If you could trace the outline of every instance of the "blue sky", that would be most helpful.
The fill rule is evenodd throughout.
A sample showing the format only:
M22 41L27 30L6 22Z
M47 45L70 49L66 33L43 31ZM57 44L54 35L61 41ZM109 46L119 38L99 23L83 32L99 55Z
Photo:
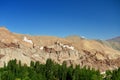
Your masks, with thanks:
M70 35L75 35L84 36L91 39L108 39L113 37L120 36L120 1L118 0L0 0L0 26L6 26L9 30L13 32L20 33L36 35L49 35L63 37Z

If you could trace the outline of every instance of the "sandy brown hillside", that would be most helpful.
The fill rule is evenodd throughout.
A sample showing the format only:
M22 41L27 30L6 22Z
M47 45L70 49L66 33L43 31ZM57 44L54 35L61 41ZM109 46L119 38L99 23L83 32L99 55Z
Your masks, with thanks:
M66 39L74 43L76 47L80 50L82 49L83 50L87 50L91 52L92 53L96 52L100 52L106 54L109 58L114 59L112 58L117 58L116 54L120 55L119 54L120 52L116 50L112 49L106 45L102 44L95 40L90 40L82 38L75 36L76 37L72 36L74 37L67 37Z
M34 36L19 34L13 33L8 30L5 28L1 27L0 30L0 66L3 66L5 61L6 64L9 60L14 59L21 60L24 65L24 63L28 65L29 65L31 60L34 61L40 61L41 63L45 63L48 58L50 58L54 60L56 62L60 64L64 61L66 62L68 66L72 64L75 66L76 65L84 66L88 66L92 68L99 69L100 71L104 71L109 69L111 70L120 67L120 61L119 63L120 57L120 52L109 47L98 42L94 40L82 39L84 38L77 37L73 37L61 38L49 36Z
M12 42L16 42L20 39L16 38L18 37L16 36L7 29L4 27L0 27L0 41L3 42L8 43Z

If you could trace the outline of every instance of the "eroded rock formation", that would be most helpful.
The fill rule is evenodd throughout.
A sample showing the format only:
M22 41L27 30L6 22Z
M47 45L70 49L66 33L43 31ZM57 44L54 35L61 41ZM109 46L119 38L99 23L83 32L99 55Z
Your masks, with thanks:
M0 28L0 65L1 67L10 60L13 59L22 60L20 61L24 64L30 65L30 61L38 61L42 63L45 63L48 58L50 58L54 60L56 62L60 64L61 64L65 61L66 62L68 66L72 64L74 65L72 66L79 65L82 67L85 66L92 68L98 69L102 72L109 69L110 70L120 67L120 52L102 44L93 40L75 38L69 38L65 39L61 38L46 36L31 36L12 33L6 29L4 28ZM28 42L24 41L25 37L26 37L26 40L30 42ZM32 41L32 45L31 43Z

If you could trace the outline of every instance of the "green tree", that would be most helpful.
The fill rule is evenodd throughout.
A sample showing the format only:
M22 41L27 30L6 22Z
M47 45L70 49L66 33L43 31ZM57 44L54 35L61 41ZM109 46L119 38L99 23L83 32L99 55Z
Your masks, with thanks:
M53 62L51 59L48 59L46 62L46 77L48 80L52 80L54 75L52 74L54 73L53 70L54 63Z

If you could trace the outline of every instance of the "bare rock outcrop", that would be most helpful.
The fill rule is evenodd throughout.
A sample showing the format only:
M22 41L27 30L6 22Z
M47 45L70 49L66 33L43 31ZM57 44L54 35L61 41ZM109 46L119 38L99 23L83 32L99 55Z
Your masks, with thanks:
M66 39L64 38L53 37L47 36L32 36L20 34L11 33L10 31L5 28L0 28L0 67L1 67L10 60L13 59L22 60L20 61L24 64L30 65L30 61L38 61L42 63L45 63L48 58L50 58L56 62L60 64L61 64L64 62L66 62L69 67L72 63L73 66L79 65L82 67L86 66L92 68L98 69L102 72L109 69L110 70L120 67L120 52L102 44L94 40L83 39L79 38L76 37L76 38L71 37Z

